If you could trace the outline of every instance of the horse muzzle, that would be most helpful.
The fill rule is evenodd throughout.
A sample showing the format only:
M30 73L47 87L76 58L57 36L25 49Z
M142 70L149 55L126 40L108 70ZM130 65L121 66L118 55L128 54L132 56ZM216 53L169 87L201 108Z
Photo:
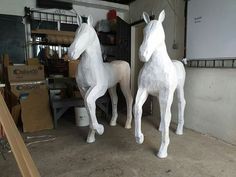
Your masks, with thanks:
M139 57L142 62L147 62L149 59L150 58L148 54L146 53L144 53L140 51L139 53Z

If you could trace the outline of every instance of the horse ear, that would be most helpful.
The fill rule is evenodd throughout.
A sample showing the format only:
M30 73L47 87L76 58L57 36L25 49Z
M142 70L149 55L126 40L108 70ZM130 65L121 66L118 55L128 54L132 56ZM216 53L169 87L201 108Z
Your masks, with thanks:
M79 15L77 15L77 23L79 27L82 23L82 17Z
M87 24L91 25L92 27L93 25L93 18L90 14L87 18Z
M159 20L161 22L163 22L165 18L165 11L163 9L159 15L158 21Z
M150 21L149 15L145 12L143 12L143 18L147 25L149 23Z

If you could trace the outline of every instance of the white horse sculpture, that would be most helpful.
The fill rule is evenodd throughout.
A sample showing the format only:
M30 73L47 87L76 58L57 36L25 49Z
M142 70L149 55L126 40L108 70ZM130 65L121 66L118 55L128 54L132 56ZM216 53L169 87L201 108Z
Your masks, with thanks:
M183 134L184 116L185 103L184 94L185 70L183 64L179 61L172 61L169 57L166 47L165 40L165 35L162 23L165 17L164 9L160 14L158 20L154 20L150 21L148 14L144 12L143 17L147 25L144 29L144 36L142 44L139 53L141 61L146 62L141 70L139 74L138 85L138 91L136 96L136 100L134 108L135 124L135 132L136 142L140 144L143 143L144 139L143 133L141 131L141 125L142 107L148 96L148 94L155 96L159 96L159 100L161 116L161 121L159 129L162 133L162 138L161 145L159 150L158 157L163 158L167 157L167 150L169 143L169 127L171 119L171 106L173 99L174 92L177 91L178 103L178 124L176 134L181 135Z
M105 94L108 88L112 103L112 116L110 124L111 126L115 126L118 115L117 112L117 105L118 99L116 91L116 84L119 83L122 91L125 97L127 105L127 118L125 126L127 129L131 128L132 114L132 105L133 99L131 95L130 86L130 67L128 63L124 61L117 60L110 63L104 63L102 56L100 43L95 30L92 25L93 21L91 16L89 16L86 23L82 23L82 19L79 15L77 19L79 27L76 32L75 37L73 42L70 46L68 50L68 54L70 58L74 59L78 59L80 56L80 63L78 67L76 78L77 83L82 96L83 96L86 108L89 114L90 122L90 130L87 138L87 142L91 143L95 141L95 132L102 136L104 129L103 125L99 124L96 117L96 105L95 103L97 99Z

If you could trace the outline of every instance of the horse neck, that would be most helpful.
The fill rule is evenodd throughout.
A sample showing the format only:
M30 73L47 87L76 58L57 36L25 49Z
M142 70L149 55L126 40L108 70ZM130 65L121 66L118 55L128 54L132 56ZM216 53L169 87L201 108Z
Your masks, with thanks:
M165 43L165 42L153 52L152 59L155 63L156 62L161 65L168 65L171 61L170 57L169 57Z
M100 67L100 69L103 64L103 60L101 51L101 47L98 39L97 36L93 43L89 46L88 47L85 51L84 54L86 56L86 60L93 63L94 64L95 64L94 66Z

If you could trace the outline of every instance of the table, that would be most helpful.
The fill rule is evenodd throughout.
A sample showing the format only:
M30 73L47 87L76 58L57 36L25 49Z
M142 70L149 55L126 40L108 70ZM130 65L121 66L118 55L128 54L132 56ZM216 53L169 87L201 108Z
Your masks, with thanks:
M69 97L57 99L53 99L50 95L50 102L53 114L54 128L57 128L57 123L58 121L61 117L69 108L74 107L84 107L84 103L83 98L80 97L80 98L72 96L71 94L68 94ZM49 88L49 92L50 94L50 90L65 89L69 90L73 90L73 88L77 87L77 85L75 79L71 78L67 78L63 77L64 78L49 78L48 81ZM105 114L107 119L109 115L110 116L109 108L110 102L110 98L107 94L97 99L96 104Z

